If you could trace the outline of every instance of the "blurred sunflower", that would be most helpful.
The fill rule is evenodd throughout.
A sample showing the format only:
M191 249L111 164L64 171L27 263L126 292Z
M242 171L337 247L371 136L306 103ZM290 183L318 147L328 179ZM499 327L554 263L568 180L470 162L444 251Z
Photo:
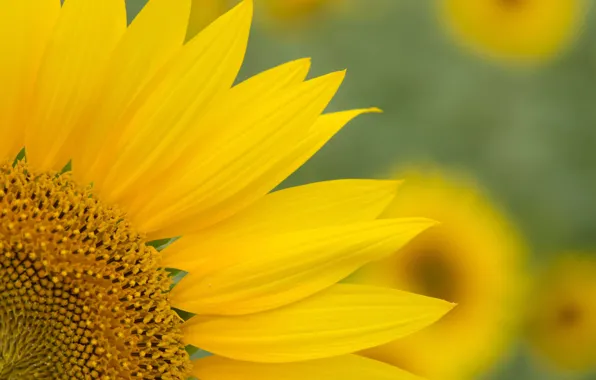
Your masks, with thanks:
M314 23L319 23L324 25L333 17L339 15L350 20L366 20L374 22L381 18L387 11L397 4L392 0L369 0L365 1L355 0L261 0L256 2L260 7L260 12L263 16L261 19L270 26L274 27L276 31L287 29L298 28L302 31L305 26L314 26Z
M0 125L2 129L0 179L0 379L185 379L192 374L204 380L243 378L275 379L308 378L398 379L411 377L397 368L350 353L409 334L438 319L452 307L446 302L390 289L335 283L366 263L391 253L434 222L419 218L375 220L393 196L396 182L355 180L324 182L268 193L313 154L350 119L371 109L321 114L341 83L343 71L304 81L310 61L301 59L272 69L232 87L245 53L252 13L252 2L246 0L184 44L190 12L190 0L151 0L127 28L124 0L52 0L0 0ZM191 362L186 350L188 344L217 355ZM182 269L189 274L170 291L172 281L164 267ZM196 315L184 322L173 308ZM153 246L163 247L182 236L159 254Z
M521 290L518 275L521 249L517 238L505 219L478 191L469 181L451 176L449 180L437 171L420 171L409 173L396 198L382 215L389 218L422 215L440 220L441 224L422 233L391 257L368 265L354 277L353 281L392 287L447 300L459 304L456 308L436 324L406 338L369 350L365 354L373 358L400 366L428 379L451 380L470 379L495 361L508 341L514 327L515 294Z
M190 39L215 20L222 15L232 7L231 0L192 0L191 11L187 31L187 39Z
M264 18L268 23L273 24L277 27L282 27L286 28L292 25L301 24L312 19L312 18L325 13L330 10L343 8L345 0L257 0L256 3L259 13L265 16ZM190 21L188 31L189 37L193 36L234 5L239 2L236 0L192 0L192 7Z
M324 12L330 9L341 7L345 0L262 0L263 7L267 16L279 22L297 22L304 21L310 18L314 15Z
M377 14L382 13L391 0L373 0L365 5L357 0L258 0L254 2L257 7L258 20L265 28L269 28L275 33L282 31L292 33L298 31L302 32L316 20L321 21L327 16L339 13L348 13L352 18L356 14L360 17L368 13ZM192 0L193 3L187 37L191 38L238 2L238 0Z
M527 322L528 336L534 351L547 360L551 365L560 369L581 371L596 368L596 301L596 259L588 255L574 254L566 254L553 261L540 277L537 282L529 306L529 317Z
M517 62L539 62L552 58L569 44L580 28L584 17L586 5L584 0L438 0L442 17L448 26L462 42L486 56Z

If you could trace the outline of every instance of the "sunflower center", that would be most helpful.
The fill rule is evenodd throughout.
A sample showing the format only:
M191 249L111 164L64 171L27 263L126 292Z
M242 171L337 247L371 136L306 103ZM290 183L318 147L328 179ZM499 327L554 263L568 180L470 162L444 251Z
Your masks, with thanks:
M567 328L572 327L576 325L581 322L582 316L582 311L577 305L569 303L562 306L558 311L556 317L556 324L561 327Z
M426 249L425 250L417 251L415 256L410 260L409 267L410 274L415 280L416 285L420 292L425 295L450 301L455 303L456 291L454 284L454 277L441 254L438 250Z
M167 273L158 267L158 253L144 242L143 237L134 231L118 211L102 204L87 191L71 181L68 174L34 173L21 162L13 167L8 164L0 165L0 379L113 379L132 378L155 379L185 379L188 372L189 360L182 341L181 321L169 305L167 297L170 281Z
M437 298L452 302L461 302L460 275L457 263L457 255L451 253L456 249L441 229L436 228L424 232L412 240L400 254L401 258L400 262L405 275L406 284L408 284L408 290L431 297Z
M526 0L496 0L499 7L506 10L516 10L520 8L525 5Z

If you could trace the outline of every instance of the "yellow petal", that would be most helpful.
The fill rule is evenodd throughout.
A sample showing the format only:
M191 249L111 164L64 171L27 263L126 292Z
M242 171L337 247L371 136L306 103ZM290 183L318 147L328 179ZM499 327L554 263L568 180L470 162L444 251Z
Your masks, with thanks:
M283 308L245 316L205 318L192 318L183 325L186 343L194 345L215 354L238 360L274 363L292 362L331 357L355 352L392 341L415 332L436 321L454 306L444 301L392 289L344 284L338 284L323 292Z
M260 73L248 79L233 87L219 104L210 105L206 115L191 122L186 129L194 132L194 139L207 140L209 137L210 130L222 132L230 115L241 115L243 107L253 108L268 99L279 97L286 89L302 82L308 73L310 66L310 58L288 62ZM159 165L154 165L143 179L146 183L163 182L165 178L173 178L185 174L188 158L197 154L192 138L187 137L178 141L172 141L172 145L159 160ZM151 186L145 187L146 191L139 193L136 185L127 190L127 195L121 198L129 205L128 210L132 213L136 212L139 206L143 206L163 193L163 189ZM218 129L212 126L218 124Z
M320 116L314 125L310 128L309 132L303 140L291 147L276 168L267 173L267 180L276 185L305 163L309 159L330 139L350 121L361 114L368 113L379 113L383 111L375 107L364 109L357 109L331 113Z
M1 85L0 100L0 159L14 159L19 150L24 146L24 134L25 116L29 114L29 99L32 94L35 77L52 30L60 12L60 0L0 0L0 66L0 81Z
M217 356L213 356L195 361L192 375L202 380L343 380L422 380L420 378L391 365L356 355L345 355L330 358L291 363L271 364L255 363L232 360Z
M251 185L244 188L230 201L237 211L251 204L251 200L260 198L273 189L310 158L332 137L352 119L364 113L373 112L381 112L377 107L367 109L359 109L332 113L320 116L302 140L291 144L286 141L280 141L274 152L277 156L275 160L270 160L266 171L256 180ZM201 230L206 224L204 219L190 217L176 224L167 225L149 235L154 237L177 236L184 233Z
M204 30L185 46L148 85L147 93L139 95L139 105L122 129L118 140L114 142L112 158L103 156L106 160L104 166L108 171L106 178L97 185L105 200L122 205L121 198L130 193L137 194L148 185L142 180L145 174L164 169L167 164L167 155L201 132L201 128L189 128L191 122L208 109L209 105L229 90L236 76L242 62L246 48L252 15L252 1L244 1Z
M219 118L229 113L230 106L236 107L236 109L247 106L252 107L259 102L274 96L280 96L279 91L298 84L304 80L310 68L311 62L310 57L287 62L253 76L233 87L225 101L220 104L218 109L214 109L213 113L215 118Z
M306 76L310 67L310 59L300 59L286 63L265 71L242 82L229 91L218 105L210 105L205 115L194 120L189 120L191 124L184 128L194 136L187 136L178 140L171 140L172 144L152 167L142 175L142 179L136 181L121 196L120 203L126 205L126 209L129 214L134 214L145 207L150 202L164 194L164 190L159 186L155 186L151 184L158 182L162 183L167 182L168 178L176 178L185 174L188 165L188 158L197 155L196 141L206 141L209 137L210 130L221 132L222 128L228 125L227 121L231 115L241 115L243 107L251 109L268 99L280 97L286 89L302 82ZM215 124L219 128L213 128ZM139 191L142 187L143 191Z
M376 219L393 198L400 181L362 180L337 180L309 184L290 188L268 194L249 208L210 228L192 235L188 235L177 241L163 253L162 266L188 270L199 265L191 263L204 255L221 242L231 239L237 240L248 235L276 234L300 230L353 223Z
M78 0L66 0L63 6L55 29L49 43L39 72L31 114L31 119L26 134L27 159L37 170L60 169L67 163L71 152L62 149L69 136L77 127L82 128L86 125L85 114L98 86L102 81L102 74L110 54L126 30L126 16L124 0L104 0L100 1Z
M118 123L126 111L131 106L141 90L156 73L182 46L186 30L185 26L190 13L190 0L151 0L134 19L116 48L109 63L103 86L97 93L96 101L92 102L94 112L92 122L85 126L82 134L71 139L70 144L80 144L83 140L85 148L78 151L79 155L73 155L74 174L81 183L99 182L106 173L96 171L95 160L102 157L102 151L108 150L122 130Z
M204 267L213 257L211 253L221 249L221 243L229 240L236 241L248 235L258 236L353 223L375 219L393 197L399 181L351 180L338 180L303 185L268 194L252 206L229 219L212 227L194 234L185 236L178 240L163 252L161 265L165 267L176 268L188 271Z
M233 201L239 202L247 197L254 199L265 194L273 189L293 172L301 166L311 157L334 135L352 119L364 113L371 112L381 112L376 108L370 108L345 111L323 115L319 117L305 138L294 144L287 144L282 141L276 152L278 156L275 164L270 166L266 172L262 174L258 180L249 187L244 188ZM190 219L181 222L179 226L165 226L157 235L166 236L176 236L176 232L193 231L201 230L203 221ZM241 210L249 202L244 203L238 203L234 205Z
M226 218L249 205L272 189L246 192L245 190L261 184L263 174L276 165L280 157L307 133L308 126L312 125L336 92L344 77L344 72L337 72L305 82L288 90L284 94L244 108L242 112L226 112L232 115L222 119L213 130L209 137L197 142L194 148L195 156L185 162L184 171L172 179L161 195L134 216L135 221L141 230L155 234L160 230L168 230L161 233L162 237L173 230L182 235L188 231L190 220L196 229L209 226Z
M315 183L289 188L271 193L267 195L245 210L217 226L217 230L244 234L266 233L270 234L290 231L300 229L344 224L376 219L394 197L398 186L402 182L396 181L372 180L335 180Z
M315 123L316 129L307 132L307 136L296 142L282 139L278 140L276 145L269 148L267 156L271 158L266 165L260 164L262 169L258 176L247 185L239 189L237 193L227 201L228 211L224 215L233 215L237 212L249 206L256 200L267 194L318 151L332 136L354 117L367 112L376 112L378 109L372 108L334 113L320 116ZM210 210L206 210L203 219L191 216L181 219L179 223L168 225L162 221L159 228L149 235L155 237L162 236L173 236L199 230L213 224L220 219L226 219L226 216L218 216L219 207ZM192 215L196 211L196 206L188 208L187 212Z
M190 273L171 291L171 302L177 308L198 314L219 315L242 315L280 307L307 297L337 283L367 263L391 255L422 231L436 224L429 219L390 219L272 235L266 234L255 238L251 237L229 244L222 243L209 253L211 260L201 261L199 266L187 265Z

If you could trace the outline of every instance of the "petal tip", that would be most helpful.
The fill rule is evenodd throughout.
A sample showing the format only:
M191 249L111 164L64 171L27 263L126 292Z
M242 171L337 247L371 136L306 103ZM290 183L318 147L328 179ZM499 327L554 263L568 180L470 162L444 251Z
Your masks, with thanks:
M442 223L433 219L421 217L417 217L419 218L413 218L411 219L413 223L414 223L421 228L425 230L429 228L437 226L441 224Z
M244 13L249 13L252 17L252 15L254 8L254 4L253 0L243 0L236 6L236 10L241 11Z
M439 318L441 318L449 313L455 308L459 305L456 303L443 300L442 310L444 310L444 311L441 317Z
M303 57L305 58L301 58L294 61L295 66L294 67L299 70L304 70L307 74L310 69L312 62L312 58L310 57Z
M298 60L301 64L310 68L310 67L312 64L312 58L310 57L305 57Z

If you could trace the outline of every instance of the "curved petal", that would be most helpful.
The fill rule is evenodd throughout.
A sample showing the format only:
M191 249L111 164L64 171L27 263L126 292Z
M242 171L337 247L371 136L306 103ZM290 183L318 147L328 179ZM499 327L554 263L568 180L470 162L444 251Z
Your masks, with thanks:
M147 185L143 182L144 176L167 167L170 161L168 154L189 141L194 141L202 132L202 128L190 128L191 122L209 109L210 105L229 91L241 65L246 48L252 16L252 1L246 0L221 17L184 46L158 73L139 96L120 126L121 130L110 151L102 152L101 162L106 170L107 176L97 183L101 193L106 200L125 206L121 201L127 194L138 193Z
M100 185L103 196L112 202L122 205L121 198L132 192L137 193L145 184L141 183L143 176L167 166L169 151L177 148L186 141L193 141L201 132L201 128L189 128L189 122L205 112L208 107L229 90L232 85L244 58L252 16L252 1L244 1L224 15L189 42L184 47L149 84L147 93L139 96L139 104L132 111L122 126L122 131L114 146L114 158L108 167L107 175Z
M386 343L415 332L436 321L454 306L447 302L392 289L344 284L338 284L321 293L283 308L244 316L205 318L191 318L183 327L186 342L218 355L238 360L273 363L302 361L343 355Z
M186 178L174 184L170 191L165 192L159 203L149 204L138 216L138 222L152 238L174 236L204 229L237 213L268 193L299 167L329 140L333 135L353 118L363 113L377 111L376 108L346 111L320 116L314 124L309 128L311 117L306 115L306 105L312 104L312 95L297 102L292 108L279 112L276 120L257 126L263 140L246 147L246 138L241 142L245 149L232 151L220 150L223 160L205 170L198 159L194 169L198 172L190 172ZM224 163L226 170L219 170ZM333 76L325 81L333 81Z
M276 234L300 230L367 221L377 218L393 198L400 182L380 180L336 180L308 184L285 189L268 194L248 208L228 219L196 234L188 235L178 240L163 253L162 265L168 267L189 270L193 265L185 268L181 266L192 261L207 257L214 246L229 239L237 240L248 235Z
M242 212L216 226L215 230L221 233L233 233L236 238L240 234L270 234L286 232L295 230L351 223L376 219L394 197L398 187L401 182L385 180L334 180L308 184L284 189L270 193Z
M185 171L173 178L160 196L135 215L135 221L141 230L149 233L165 226L171 226L182 218L191 218L205 227L228 217L237 211L237 202L230 204L229 199L249 184L258 179L261 173L269 168L281 151L305 133L304 129L313 123L329 102L343 80L344 72L338 72L307 81L293 88L282 95L256 105L252 109L246 108L241 112L233 112L230 120L223 119L213 133L195 146L196 153L185 165Z
M344 355L331 358L291 363L269 364L245 362L213 356L195 361L192 374L202 380L306 380L423 380L418 377L391 365L356 355Z
M149 203L158 198L164 196L163 186L153 186L157 182L167 185L170 180L174 181L179 177L184 175L188 169L189 159L197 155L197 144L208 139L211 134L224 133L227 127L226 120L232 115L241 114L243 107L250 108L260 104L267 99L278 97L288 88L295 86L302 82L306 76L310 67L310 59L299 59L278 66L256 75L234 87L224 95L224 100L211 105L205 110L206 114L194 119L187 120L189 124L182 129L193 136L187 136L171 141L172 146L161 155L158 161L152 165L151 170L144 173L122 193L120 203L126 205L126 209L129 214L133 215L146 208Z
M66 0L60 12L60 16L46 50L36 83L30 121L26 133L27 160L38 170L61 170L73 154L63 147L70 134L78 127L85 124L85 112L102 79L106 64L116 45L126 30L126 14L124 0L105 0L99 1L77 0Z
M122 129L118 123L128 109L150 80L167 61L182 47L186 30L186 25L190 12L190 0L151 0L143 8L130 25L116 48L110 60L102 88L97 91L96 98L90 105L93 109L93 117L80 134L71 139L70 144L79 144L84 141L84 149L77 151L78 155L72 157L75 177L82 183L97 182L105 177L105 172L97 172L96 159L103 157L102 151L109 150Z
M29 112L29 99L32 95L35 78L44 52L54 26L58 18L60 10L60 0L0 0L0 67L0 82L2 86L0 93L0 132L2 137L0 141L0 159L14 159L19 150L25 145L23 130L25 122L24 118Z
M191 272L171 291L171 302L177 308L198 314L223 315L244 315L280 307L300 300L331 286L340 281L367 263L391 255L422 231L436 224L429 219L411 219L379 220L342 226L334 226L275 235L266 234L256 238L245 238L241 243L229 245L210 253L211 259L187 270Z
M254 107L254 105L273 97L281 96L280 91L286 90L290 87L295 86L303 82L311 66L311 62L310 58L303 58L284 63L249 78L234 86L227 97L224 102L215 107L210 116L216 119L224 118L227 121L224 114L229 114L229 109L242 109L242 107Z

